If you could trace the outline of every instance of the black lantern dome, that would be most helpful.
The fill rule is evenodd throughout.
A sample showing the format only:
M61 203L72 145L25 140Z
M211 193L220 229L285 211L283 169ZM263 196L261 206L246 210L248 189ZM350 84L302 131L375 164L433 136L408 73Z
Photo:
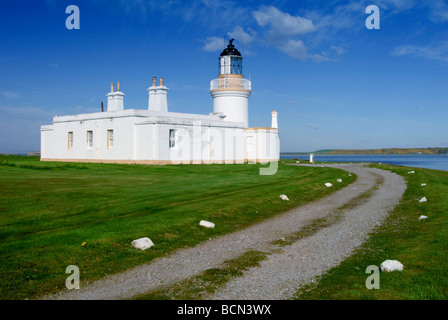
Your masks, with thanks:
M220 56L241 56L240 52L237 50L233 44L234 39L231 39L226 49L223 50Z

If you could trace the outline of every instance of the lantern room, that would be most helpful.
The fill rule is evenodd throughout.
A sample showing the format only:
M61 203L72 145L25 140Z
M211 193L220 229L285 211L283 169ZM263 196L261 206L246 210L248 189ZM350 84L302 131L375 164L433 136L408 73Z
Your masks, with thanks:
M231 39L226 49L224 49L219 58L219 75L223 75L234 74L242 75L242 57L239 51L234 47L233 43L234 39Z

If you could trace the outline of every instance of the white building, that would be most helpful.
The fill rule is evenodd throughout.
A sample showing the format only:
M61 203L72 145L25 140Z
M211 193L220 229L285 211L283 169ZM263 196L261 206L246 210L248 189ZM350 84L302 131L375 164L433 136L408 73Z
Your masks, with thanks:
M51 125L41 126L41 161L103 162L139 164L222 163L265 162L279 160L279 142L277 120L277 112L273 111L271 115L271 127L250 128L248 122L248 100L251 93L251 81L245 79L242 73L242 57L232 43L233 39L219 57L219 71L218 78L210 82L210 92L213 99L213 113L203 115L168 112L167 89L161 78L158 86L155 77L149 90L148 109L124 109L124 93L120 91L120 82L115 92L113 83L107 96L107 110L103 112L65 116L55 116Z

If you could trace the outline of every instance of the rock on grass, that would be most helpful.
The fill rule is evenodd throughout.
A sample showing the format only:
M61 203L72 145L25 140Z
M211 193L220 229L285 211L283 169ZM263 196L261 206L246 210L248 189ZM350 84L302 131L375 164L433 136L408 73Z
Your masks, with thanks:
M403 266L399 261L395 260L385 260L382 264L381 262L380 268L382 272L403 271Z

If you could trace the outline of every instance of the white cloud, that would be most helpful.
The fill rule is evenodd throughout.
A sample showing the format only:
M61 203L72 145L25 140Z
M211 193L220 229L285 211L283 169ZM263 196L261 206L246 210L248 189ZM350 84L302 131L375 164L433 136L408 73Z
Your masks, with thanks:
M157 11L165 15L178 17L187 22L202 26L210 30L216 29L227 28L230 30L231 26L237 25L239 21L243 20L248 15L249 9L244 7L237 1L221 0L192 0L188 1L170 0L165 1L157 0L121 0L122 5L126 8L130 6L133 12ZM143 6L143 10L140 8Z
M283 12L272 6L268 7L264 6L258 10L253 12L252 14L258 25L261 29L265 31L259 41L267 45L275 47L289 56L296 59L303 60L309 59L318 62L331 60L324 54L315 54L309 53L309 48L304 42L305 39L299 39L299 37L303 37L309 34L316 32L317 30L312 20L299 16L294 16L286 12Z
M46 110L42 108L38 107L34 107L30 106L26 107L20 106L22 107L10 106L0 105L0 111L5 118L15 119L38 120L44 120L51 121L52 117L58 113L53 110Z
M290 40L286 42L286 43L279 47L281 51L294 58L301 59L299 60L304 60L308 57L307 48L301 40Z
M414 7L417 5L417 1L413 0L378 0L377 5L381 8L388 10L393 10L394 13L412 9Z
M233 31L228 33L228 37L234 38L240 43L245 46L256 40L256 34L255 32L251 30L251 34L245 32L243 28L239 26L236 26Z
M429 0L425 1L411 0L377 0L376 4L381 8L379 9L390 14L398 14L404 12L409 12L414 9L427 9L428 18L435 23L443 23L448 21L448 3L444 0Z
M440 0L434 0L430 2L430 17L433 22L440 23L447 22L448 20L448 4L444 2L446 1Z
M3 91L3 95L8 99L15 98L19 97L19 94L12 92L7 91Z
M268 7L263 6L260 10L253 12L253 16L257 22L259 26L264 27L270 26L270 35L274 37L279 37L301 35L316 31L316 28L311 20L298 16L293 16L288 13L283 12L276 8L272 6Z
M307 123L306 126L310 128L315 130L318 129L318 126L312 123Z
M360 17L364 18L366 5L357 2L357 3L352 2L350 3L336 6L332 8L331 13L325 13L321 10L317 11L311 11L307 13L308 17L313 20L318 31L318 36L322 38L332 38L335 33L341 30L356 30L359 25L364 25L360 21Z
M207 37L206 40L206 42L203 48L203 50L211 52L223 50L225 47L225 42L224 38L216 37Z
M345 53L347 51L343 48L339 47L333 45L329 46L335 51L337 55L341 55Z
M407 45L399 46L394 49L391 54L394 56L410 56L416 58L423 58L428 60L437 61L445 63L448 63L448 41L446 41L435 45L421 46L411 45Z
M304 43L300 40L290 40L285 43L279 46L280 50L285 53L289 56L301 60L309 60L307 59L313 60L316 62L320 62L329 61L333 59L329 58L327 53L323 52L319 54L312 54L308 53L308 49Z
M333 61L335 61L326 55L328 54L324 53L318 54L313 54L308 56L310 59L315 61L316 62Z

